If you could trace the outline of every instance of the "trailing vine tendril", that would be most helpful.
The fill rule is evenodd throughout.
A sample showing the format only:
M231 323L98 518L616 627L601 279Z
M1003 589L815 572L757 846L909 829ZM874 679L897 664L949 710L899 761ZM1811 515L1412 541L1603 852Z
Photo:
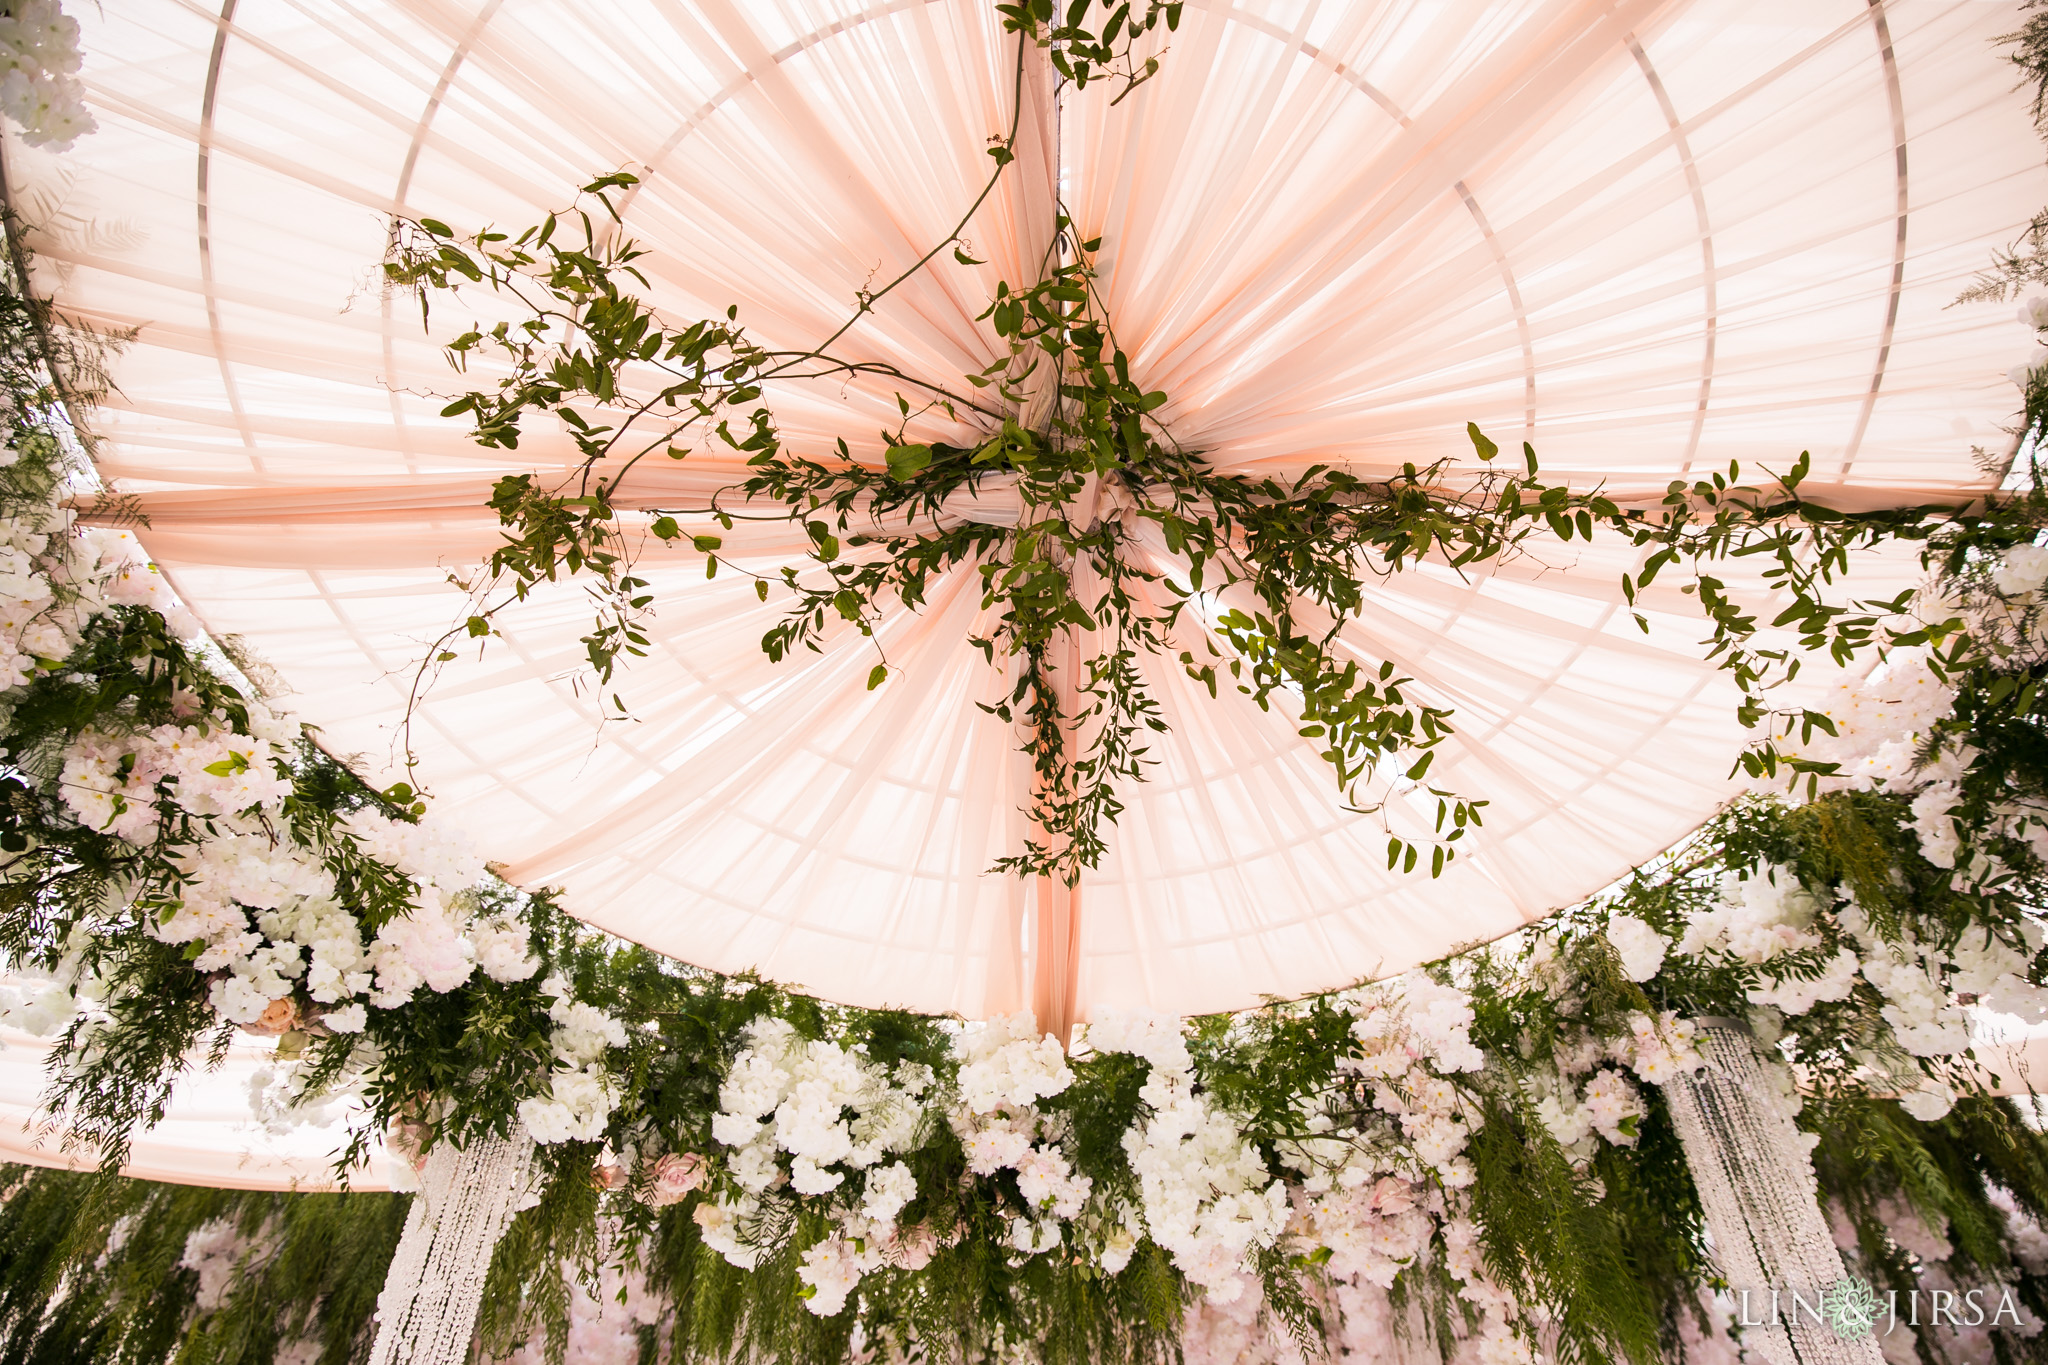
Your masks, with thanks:
M1959 623L1906 620L1904 603L1830 600L1852 554L1888 539L1925 540L1941 508L1842 514L1800 496L1806 455L1781 476L1745 486L1740 468L1671 486L1657 506L1626 508L1602 491L1546 481L1531 445L1515 471L1476 424L1467 429L1477 463L1441 460L1377 478L1319 465L1290 478L1234 474L1180 443L1161 417L1170 395L1141 384L1095 286L1099 240L1083 238L1062 207L1033 282L999 282L983 314L1001 354L959 385L832 353L851 325L948 247L969 267L964 231L1014 157L1019 125L1014 117L989 181L946 238L880 289L861 292L849 321L808 351L776 352L750 340L737 311L678 323L653 304L613 196L637 182L623 171L593 179L578 206L512 236L492 228L464 235L431 218L395 225L387 279L421 298L474 282L520 303L529 316L457 335L448 351L458 370L487 358L496 381L454 397L443 413L469 417L480 445L516 450L523 421L544 412L561 419L580 455L565 480L520 473L499 479L490 502L508 533L470 588L474 606L425 661L414 701L460 638L488 639L501 616L544 582L580 576L598 605L584 653L600 685L647 648L653 587L635 566L649 541L683 542L683 521L792 520L807 532L809 557L754 579L763 602L780 592L786 609L761 642L771 660L815 650L848 625L877 643L870 690L890 677L876 629L886 610L923 608L936 577L961 569L977 574L992 628L974 642L1013 684L987 711L1018 728L1034 767L1033 835L997 869L1073 881L1102 858L1127 784L1144 779L1150 738L1168 725L1142 674L1143 656L1171 658L1214 695L1226 682L1263 709L1290 708L1351 809L1381 812L1392 793L1435 816L1426 840L1388 826L1388 866L1441 874L1488 803L1429 782L1437 750L1454 732L1452 711L1343 634L1368 608L1373 584L1426 564L1469 577L1542 543L1618 535L1643 553L1618 585L1629 607L1666 569L1681 573L1713 630L1705 649L1741 690L1740 720L1761 736L1739 761L1753 776L1817 777L1827 766L1781 752L1777 739L1830 727L1824 714L1772 704L1808 653L1845 661L1864 649L1958 641ZM1049 2L999 7L1017 41L1016 97L1033 43L1047 44L1061 79L1078 86L1109 71L1127 93L1159 68L1132 55L1138 37L1178 20L1178 6L1120 7L1089 31L1089 0L1075 0L1056 27ZM779 382L856 374L900 386L881 468L857 461L842 438L829 453L803 453L784 443L768 389ZM747 474L702 506L654 505L628 481L649 457L684 459L707 445L744 459ZM1765 584L1786 603L1766 628L1714 566L1760 560ZM910 426L933 409L982 433L971 445L913 440ZM724 555L720 534L688 535L708 574L751 571ZM962 513L988 497L1015 504L1014 526ZM1796 633L1791 649L1764 630Z

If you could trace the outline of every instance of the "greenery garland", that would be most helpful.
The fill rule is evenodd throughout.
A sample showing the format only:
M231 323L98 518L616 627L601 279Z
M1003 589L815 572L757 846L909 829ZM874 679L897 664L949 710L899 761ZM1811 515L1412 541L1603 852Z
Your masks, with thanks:
M1264 709L1284 692L1351 806L1375 811L1391 780L1424 781L1452 714L1418 697L1391 662L1359 659L1337 637L1366 608L1370 583L1430 563L1461 572L1512 557L1536 537L1589 540L1602 529L1646 553L1619 581L1627 602L1676 565L1712 626L1709 653L1740 687L1742 724L1765 731L1741 762L1755 776L1818 774L1776 742L1829 724L1812 709L1774 710L1769 691L1798 674L1802 654L1825 652L1840 664L1868 646L1911 647L1953 638L1953 620L1900 621L1906 601L1830 603L1827 591L1855 552L1889 539L1924 540L1942 519L1928 507L1845 514L1801 497L1808 457L1750 487L1739 466L1670 488L1654 508L1625 508L1603 493L1546 482L1527 442L1518 474L1498 468L1499 446L1472 424L1477 470L1446 459L1381 480L1318 465L1289 480L1230 474L1179 442L1158 415L1171 396L1139 385L1095 286L1098 239L1082 239L1061 204L1034 282L999 282L984 312L1002 355L960 384L836 356L831 348L892 291L950 251L959 266L974 267L963 233L1013 159L1020 131L1014 117L989 180L947 236L891 282L860 294L849 320L815 346L790 353L755 344L733 309L678 323L634 292L650 288L612 196L639 183L623 170L594 178L577 205L514 234L488 226L464 234L433 218L393 221L386 287L416 296L426 324L435 294L480 284L520 316L456 335L446 349L455 368L489 367L495 383L454 396L441 415L469 417L480 446L516 450L527 418L547 415L575 441L580 463L563 481L516 473L497 480L490 501L508 533L469 587L472 606L426 655L415 682L415 702L465 639L484 643L540 583L582 575L598 605L584 651L600 685L648 645L642 626L656 599L637 566L648 542L690 542L713 577L723 568L752 576L762 601L783 592L787 610L761 642L771 660L813 649L847 623L877 644L870 691L891 675L874 630L889 602L917 611L935 574L971 566L999 623L976 647L1015 668L1015 689L992 713L1024 728L1036 775L1031 836L993 870L1073 881L1099 862L1122 806L1117 788L1145 777L1148 735L1167 728L1137 666L1140 653L1173 657L1214 696L1224 678ZM1107 25L1092 32L1093 0L1076 0L1055 28L1050 5L996 7L1016 41L1014 107L1034 53L1045 49L1062 86L1121 61L1125 91L1159 69L1156 54L1137 67L1134 47L1178 22L1179 5L1102 7ZM855 462L842 438L830 456L796 453L780 437L767 386L860 374L902 384L883 469ZM630 479L648 459L684 460L700 445L744 456L748 475L701 506L649 506ZM808 561L764 576L721 557L722 535L684 532L688 519L730 530L742 519L797 522L813 544ZM1428 847L1389 830L1388 865L1440 875L1487 802L1429 786L1440 801ZM1766 563L1765 582L1791 599L1769 627L1797 630L1798 650L1770 647L1712 567L1737 558ZM1022 505L1014 527L946 515L948 508L997 490ZM910 426L933 410L986 433L966 447L912 439ZM1053 645L1079 631L1094 634L1086 659L1055 665ZM1222 604L1214 620L1194 620L1187 609L1205 595Z

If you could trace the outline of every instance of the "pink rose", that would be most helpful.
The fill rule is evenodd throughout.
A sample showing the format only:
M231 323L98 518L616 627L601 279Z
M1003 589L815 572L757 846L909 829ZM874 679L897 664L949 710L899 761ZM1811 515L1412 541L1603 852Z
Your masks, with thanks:
M593 1183L599 1190L612 1191L624 1188L628 1182L628 1174L625 1168L619 1165L602 1163L595 1166L593 1172Z
M1372 1200L1373 1207L1382 1214L1398 1214L1408 1212L1414 1207L1414 1189L1410 1183L1390 1177L1383 1177L1377 1183L1374 1189Z
M898 1230L892 1229L881 1242L880 1249L891 1263L913 1271L922 1269L930 1262L938 1247L938 1238L928 1223L920 1223Z
M671 1154L659 1157L649 1172L649 1186L644 1200L651 1206L660 1207L676 1204L703 1185L706 1178L704 1158L694 1153Z
M272 999L256 1020L240 1025L243 1032L260 1037L278 1037L296 1028L299 1023L298 1009L290 996Z

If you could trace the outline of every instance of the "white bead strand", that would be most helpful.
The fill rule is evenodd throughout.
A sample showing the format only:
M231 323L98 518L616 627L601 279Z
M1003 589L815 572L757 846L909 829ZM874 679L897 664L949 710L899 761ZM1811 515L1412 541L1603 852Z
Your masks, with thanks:
M1739 1305L1747 1290L1748 1322L1742 1339L1776 1365L1882 1365L1882 1355L1874 1335L1844 1335L1792 1302L1795 1292L1806 1306L1832 1300L1847 1273L1819 1203L1807 1144L1763 1069L1747 1027L1729 1020L1700 1020L1697 1042L1706 1065L1693 1074L1675 1078L1663 1088L1700 1197L1716 1260Z
M378 1330L370 1365L460 1365L466 1361L492 1253L516 1212L529 1204L534 1143L523 1127L515 1127L510 1140L484 1136L460 1151L445 1141L429 1152L417 1194L378 1301Z

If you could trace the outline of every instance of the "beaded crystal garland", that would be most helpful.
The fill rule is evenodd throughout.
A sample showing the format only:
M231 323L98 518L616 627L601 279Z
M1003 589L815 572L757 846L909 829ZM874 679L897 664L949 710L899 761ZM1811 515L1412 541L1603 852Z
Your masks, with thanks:
M1747 1027L1730 1019L1701 1019L1697 1041L1706 1065L1665 1085L1665 1094L1699 1194L1717 1261L1739 1304L1747 1290L1743 1344L1756 1347L1774 1365L1881 1365L1882 1355L1874 1336L1836 1328L1793 1302L1819 1307L1845 1278L1844 1264L1819 1205L1808 1145L1764 1070Z
M370 1365L452 1365L467 1359L492 1253L516 1211L530 1203L534 1142L524 1129L516 1127L508 1140L485 1135L461 1149L446 1141L435 1146L427 1157L421 1183L378 1301L378 1330Z

